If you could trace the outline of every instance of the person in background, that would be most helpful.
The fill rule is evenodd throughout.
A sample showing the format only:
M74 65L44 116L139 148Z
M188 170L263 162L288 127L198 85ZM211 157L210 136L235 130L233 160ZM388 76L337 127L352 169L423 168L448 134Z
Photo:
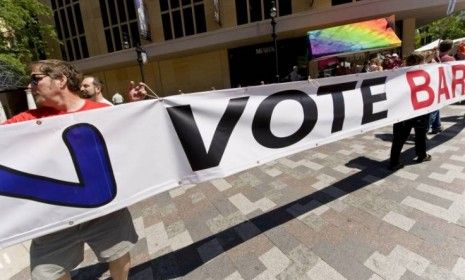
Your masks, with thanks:
M439 55L439 61L437 62L446 62L455 61L455 58L449 54L453 47L453 41L449 39L444 39L446 40L442 40L439 44L439 49L438 47L439 52L438 57Z
M457 60L465 60L465 43L463 42L459 44L458 44L455 56L456 61Z
M391 54L386 54L382 62L382 66L384 70L387 70L394 69L395 65L394 64L394 60Z
M284 78L284 80L293 81L297 81L302 80L302 76L298 73L298 67L295 65L294 65L291 72Z
M127 279L130 267L130 257L129 252L138 240L129 210L125 208L109 214L32 240L30 251L30 259L31 275L33 280L52 280L56 279L71 280L70 271L79 265L84 256L84 243L88 244L101 262L109 262L109 269L113 280ZM12 117L2 124L9 124L53 116L73 113L105 107L110 105L80 98L81 74L70 63L60 60L44 60L32 63L31 68L30 87L39 109L29 110Z
M140 83L136 85L134 81L130 81L127 92L127 96L130 103L131 102L143 100L148 96L147 92L145 88L145 84L141 82L138 82Z
M381 59L380 59L376 57L370 60L367 71L368 72L382 71L383 70L382 63Z
M114 105L124 104L122 103L124 103L124 99L122 95L120 93L116 92L112 97L112 101Z
M446 62L455 61L455 58L449 54L453 47L453 41L449 39L447 39L440 42L438 50L439 50L439 61L437 61L441 63ZM431 134L436 134L442 132L443 128L442 127L440 116L440 112L441 111L437 110L435 111L430 113L430 117L429 126L431 130Z
M402 60L397 53L393 53L391 56L393 60L394 68L395 69L401 67L403 62Z
M123 95L116 93L112 96L112 102L111 102L103 97L103 82L96 77L92 76L86 76L83 80L81 84L81 97L88 99L94 100L94 101L110 105L115 105L122 104L124 101ZM127 95L129 102L137 101L145 99L148 95L145 88L145 84L141 82L137 85L131 80L128 89Z
M80 88L81 92L81 96L84 98L89 98L97 102L104 103L109 105L113 105L111 102L103 97L103 84L99 78L91 76L86 76L81 83L81 87Z
M419 163L426 161L430 161L432 159L431 155L426 153L426 136L428 128L429 118L429 114L425 114L420 116L397 123L394 124L393 129L393 138L390 155L389 170L395 171L404 167L404 163L400 159L402 148L409 136L412 128L414 128L415 134L415 149L417 157L416 161ZM418 65L424 63L424 57L418 53L413 53L406 58L406 65L409 66Z
M426 51L425 51L421 54L423 55L425 59L425 63L437 63L437 54L436 50L428 50Z

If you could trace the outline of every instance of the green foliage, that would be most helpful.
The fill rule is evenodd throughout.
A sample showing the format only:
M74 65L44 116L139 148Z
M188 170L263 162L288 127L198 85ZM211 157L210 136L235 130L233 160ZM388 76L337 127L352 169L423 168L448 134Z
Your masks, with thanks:
M433 41L437 39L454 39L458 38L465 37L465 21L463 13L457 13L452 15L435 21L419 29L419 31L416 35L416 41L417 47L421 46L421 42L429 38L427 41Z
M43 21L39 22L39 18L50 17L51 13L50 8L38 0L0 0L0 60L12 66L20 73L25 73L26 66L30 61L39 59L45 55L46 49L46 40L56 40L55 32L52 26L43 23Z

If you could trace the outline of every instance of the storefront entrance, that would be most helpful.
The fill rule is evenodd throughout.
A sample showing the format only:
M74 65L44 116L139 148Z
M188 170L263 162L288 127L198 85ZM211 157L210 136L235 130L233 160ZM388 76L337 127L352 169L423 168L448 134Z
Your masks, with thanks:
M232 49L228 50L231 83L231 87L260 85L262 81L267 84L275 82L275 56L273 42ZM279 68L280 82L289 81L288 75L292 70L293 66L298 66L299 74L305 78L308 76L307 61L307 40L305 36L301 38L297 38L278 41Z

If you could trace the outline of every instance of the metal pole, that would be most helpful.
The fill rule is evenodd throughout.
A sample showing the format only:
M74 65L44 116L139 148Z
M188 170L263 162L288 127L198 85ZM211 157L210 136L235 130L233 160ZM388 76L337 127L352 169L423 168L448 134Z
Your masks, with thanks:
M270 12L271 21L272 29L272 37L274 46L275 62L275 75L276 81L278 84L280 80L279 73L278 50L277 43L276 24L276 23L275 19L277 15L277 11L275 3L275 1L271 1L272 6Z
M143 67L144 67L143 64L142 59L140 60L138 59L139 66L140 70L141 78L142 82L145 83L145 79Z
M280 83L279 82L280 80L279 73L279 67L278 56L277 37L275 30L276 26L276 23L273 17L271 22L272 28L272 35L274 46L275 64L275 72L276 82Z
M137 45L136 47L137 59L139 66L141 77L142 82L145 83L145 79L143 65L142 53L144 50L139 46L141 45Z

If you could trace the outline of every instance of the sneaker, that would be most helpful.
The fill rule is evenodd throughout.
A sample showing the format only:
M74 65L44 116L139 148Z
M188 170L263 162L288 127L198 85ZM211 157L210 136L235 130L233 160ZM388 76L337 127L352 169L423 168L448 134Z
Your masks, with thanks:
M403 168L404 166L405 165L401 162L400 162L396 164L391 164L389 165L389 169L392 171L396 171Z
M426 156L422 158L417 158L416 162L417 161L419 163L421 163L426 161L430 161L432 160L432 156L430 154L426 154Z
M440 127L433 129L432 128L431 134L437 134L443 131L442 125L441 127Z

